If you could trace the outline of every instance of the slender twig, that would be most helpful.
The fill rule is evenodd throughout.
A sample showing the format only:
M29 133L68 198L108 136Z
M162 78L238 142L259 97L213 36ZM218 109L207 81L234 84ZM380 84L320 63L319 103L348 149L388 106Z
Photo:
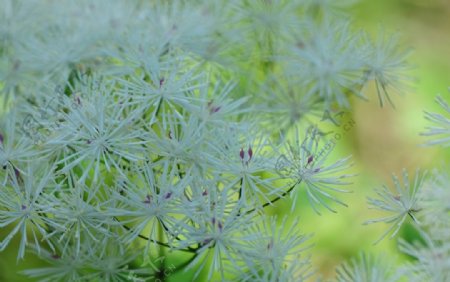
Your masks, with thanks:
M197 258L199 254L197 253L194 255L188 260L177 266L176 267L171 273L175 273L181 270L184 270L185 268L186 267L193 261Z
M165 260L166 262L165 256L165 252L164 248L159 248L159 256L160 264L161 264L157 272L157 280L162 282L165 281L166 276L165 273L166 270L165 265ZM159 241L162 241L164 236L164 232L166 229L165 225L163 224L162 220L158 220L160 224L160 225L158 228L158 233Z
M288 190L284 192L279 196L270 201L263 204L258 208L256 208L246 211L245 214L249 214L253 212L258 209L262 209L274 203L283 198L293 190L297 185L301 183L301 180L299 180L291 186ZM240 215L240 213L237 214Z
M239 200L241 200L242 194L242 188L243 182L243 178L241 178L240 181L239 196Z
M153 115L152 120L153 121L158 115L162 105L163 99L162 97L161 97L158 102L157 108L156 109Z
M157 240L153 239L152 239L141 234L138 234L138 237L144 240L149 241L153 243L157 244L164 247L171 248L173 247L167 243L161 242ZM175 250L192 253L196 253L197 251L197 249L190 247L186 248L188 249L177 249ZM128 231L132 231L132 228L128 227L128 226L123 224L122 226ZM120 220L115 217L114 218L115 221L120 222Z
M164 223L161 219L158 218L158 220L159 222L166 232L170 233L170 235L174 237L176 240L181 241L181 239L177 236L174 235Z

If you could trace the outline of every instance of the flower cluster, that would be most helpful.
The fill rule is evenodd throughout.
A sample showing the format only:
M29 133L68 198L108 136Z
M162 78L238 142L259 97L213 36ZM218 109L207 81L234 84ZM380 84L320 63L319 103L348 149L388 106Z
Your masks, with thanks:
M404 77L395 72L404 70L405 56L398 56L391 40L386 45L370 44L354 31L350 24L337 19L338 6L328 1L295 0L165 1L82 0L78 1L28 1L2 0L0 4L0 89L4 103L0 127L0 251L6 249L19 239L17 258L22 260L31 250L49 266L23 271L27 276L45 281L122 281L129 279L163 279L189 269L192 279L262 281L303 281L311 275L305 243L309 237L298 233L298 220L269 218L264 209L304 188L313 209L319 213L318 205L336 213L333 203L347 206L335 194L347 191L349 158L333 161L329 151L321 148L320 130L307 128L320 113L333 107L348 107L351 93L361 96L361 89L372 78L382 87L382 94ZM137 267L143 257L158 267ZM170 261L185 261L169 268L165 260Z

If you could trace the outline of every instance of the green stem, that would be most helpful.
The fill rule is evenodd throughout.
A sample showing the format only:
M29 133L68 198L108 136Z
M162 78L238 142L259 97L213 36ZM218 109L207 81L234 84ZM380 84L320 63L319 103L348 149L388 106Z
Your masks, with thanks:
M279 196L270 201L263 204L259 207L262 209L274 203L283 198L293 190L297 185L301 183L301 180L299 180L291 186L288 190L284 192ZM245 214L249 214L255 211L258 208L255 208L245 212ZM240 213L237 214L240 215Z
M242 192L243 178L241 178L240 181L239 196L239 201L240 201L242 196Z
M166 258L165 249L163 248L159 248L159 252L158 259L161 263L160 267L159 267L157 275L158 281L164 282L166 277L165 272L166 271L165 264ZM164 234L164 230L165 228L161 220L159 220L160 224L158 230L158 237L159 241L163 241Z
M161 246L168 248L172 248L170 247L172 246L167 243L161 242L162 241L152 239L141 234L138 234L138 237L144 240L149 241L158 245ZM195 248L189 247L186 249L177 249L177 251L187 252L192 253L196 253L197 250ZM131 230L133 229L126 225L121 225L128 231L133 231ZM114 217L114 219L115 220L119 222L121 221Z
M194 255L188 260L177 266L171 273L175 273L185 269L189 264L197 258L199 254L197 253Z

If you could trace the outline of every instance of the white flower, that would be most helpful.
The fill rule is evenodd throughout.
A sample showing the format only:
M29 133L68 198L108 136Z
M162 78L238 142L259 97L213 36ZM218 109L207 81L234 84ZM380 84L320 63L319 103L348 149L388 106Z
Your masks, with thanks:
M410 217L414 223L419 224L418 220L416 217L416 213L420 212L421 208L418 204L418 193L422 187L424 175L417 171L413 182L410 182L409 175L405 169L403 171L403 183L400 182L396 175L392 175L395 191L395 193L391 191L385 184L382 189L376 190L378 198L368 198L368 202L371 208L386 212L390 215L376 219L366 221L364 224L369 224L381 222L391 225L374 244L376 244L384 238L391 232L390 239L392 239L398 232L407 218Z
M46 141L44 151L51 155L62 154L57 163L63 165L61 172L67 172L75 167L83 167L83 174L80 180L84 182L92 168L94 172L93 178L96 182L103 168L110 172L115 169L119 174L125 175L124 163L135 162L145 159L145 144L149 142L148 135L142 128L141 120L142 112L141 108L132 107L125 101L118 99L114 92L113 85L95 81L99 83L96 88L92 83L80 88L81 96L73 106L73 101L68 102L68 112L63 114L63 120L51 138Z
M357 259L352 259L351 262L347 262L339 266L336 271L337 273L337 281L340 282L393 282L398 281L390 267L390 265L386 260L387 255L383 257L383 258L365 254L366 253L361 253Z
M286 152L279 157L276 166L279 174L284 178L290 180L289 187L291 192L294 187L304 184L306 190L308 199L314 210L319 214L320 213L316 206L318 204L323 206L333 212L337 212L327 204L328 199L344 206L348 206L330 192L336 192L347 193L351 191L336 188L335 186L339 186L352 184L346 180L354 175L350 174L340 174L350 167L349 161L350 157L341 159L331 164L327 164L326 161L331 151L329 148L319 148L320 137L317 128L310 127L305 138L301 141L297 132L293 144L287 141Z

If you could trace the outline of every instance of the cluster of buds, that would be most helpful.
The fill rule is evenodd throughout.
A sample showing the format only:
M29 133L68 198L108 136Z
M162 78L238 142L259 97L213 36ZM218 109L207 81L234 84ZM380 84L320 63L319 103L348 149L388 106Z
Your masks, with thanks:
M148 193L143 201L143 203L147 204L151 204L153 201L153 197L150 195ZM166 192L168 193L164 194L163 199L167 200L171 198L173 193L171 192Z
M253 152L251 147L250 145L247 151L248 152L244 152L243 148L240 149L239 155L241 159L243 166L245 163L246 167L251 160L253 155ZM248 154L245 154L246 153Z
M212 225L215 226L217 225L217 227L220 233L221 231L222 233L223 227L223 226L221 222L221 221L216 220L216 219L214 216L211 221Z

